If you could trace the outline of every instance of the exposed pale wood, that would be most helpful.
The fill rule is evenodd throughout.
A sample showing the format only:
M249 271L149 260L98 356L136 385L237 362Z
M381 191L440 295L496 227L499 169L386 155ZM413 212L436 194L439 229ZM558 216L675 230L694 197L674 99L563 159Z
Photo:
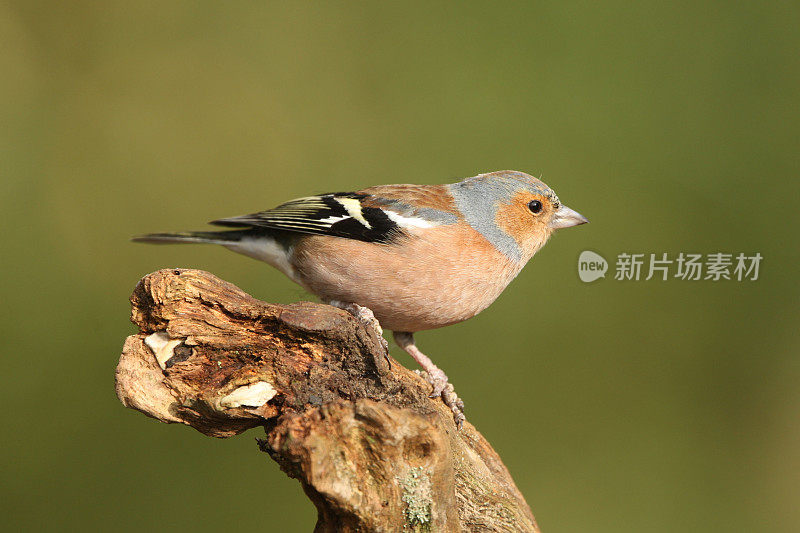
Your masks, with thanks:
M267 434L258 444L290 476L298 479L318 510L317 532L387 531L492 531L539 532L530 510L496 452L468 421L459 432L453 422L452 413L439 399L428 399L429 385L415 373L386 358L375 332L368 331L346 312L329 306L306 302L284 306L261 302L205 271L176 269L155 272L142 279L132 295L132 320L141 332L126 339L116 374L117 394L123 404L165 422L186 424L209 436L228 437L261 425ZM166 332L172 340L163 370L145 339L155 332ZM246 400L253 404L271 398L261 406L235 405L249 391L260 391L261 400Z

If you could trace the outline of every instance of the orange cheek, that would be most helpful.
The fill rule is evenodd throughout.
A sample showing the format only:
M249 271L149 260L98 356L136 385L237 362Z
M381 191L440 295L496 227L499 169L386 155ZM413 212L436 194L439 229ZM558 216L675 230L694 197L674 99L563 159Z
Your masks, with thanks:
M500 228L514 238L523 250L529 253L533 253L544 244L548 236L548 232L542 216L536 217L527 207L528 202L536 197L527 193L518 193L510 202L497 211L496 222Z

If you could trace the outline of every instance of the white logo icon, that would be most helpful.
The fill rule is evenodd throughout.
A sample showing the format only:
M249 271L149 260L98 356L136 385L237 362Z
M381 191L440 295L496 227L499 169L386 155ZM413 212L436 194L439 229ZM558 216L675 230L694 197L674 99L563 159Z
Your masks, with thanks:
M580 254L578 262L578 273L581 281L588 283L603 277L608 269L608 262L601 256L594 252L586 250Z

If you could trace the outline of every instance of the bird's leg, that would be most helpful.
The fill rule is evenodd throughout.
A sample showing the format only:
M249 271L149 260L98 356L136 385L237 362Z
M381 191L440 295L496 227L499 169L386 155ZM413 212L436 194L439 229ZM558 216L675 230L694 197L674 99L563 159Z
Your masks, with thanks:
M383 330L379 322L372 311L368 308L354 303L348 303L332 300L327 303L332 306L346 311L356 318L364 327L373 329L381 343L385 353L385 356L391 368L391 363L388 356L389 350L388 342L383 336Z
M399 346L416 360L424 370L425 376L427 380L432 386L433 390L430 396L433 398L441 396L442 400L452 411L456 425L460 428L465 418L463 413L464 405L463 401L456 395L453 385L449 383L446 374L432 362L430 358L423 353L416 347L412 333L406 332L393 332L394 339Z

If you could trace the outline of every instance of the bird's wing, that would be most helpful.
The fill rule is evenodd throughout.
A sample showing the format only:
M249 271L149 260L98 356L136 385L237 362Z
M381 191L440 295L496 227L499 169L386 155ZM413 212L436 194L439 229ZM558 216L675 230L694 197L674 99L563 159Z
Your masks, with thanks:
M434 191L426 192L431 186L410 186L400 185L375 187L357 192L331 193L292 200L269 210L242 216L215 220L210 223L220 226L266 228L307 234L330 235L369 242L388 243L406 234L409 228L424 228L456 221L455 215L425 205L418 207L419 201L424 196L436 197Z

